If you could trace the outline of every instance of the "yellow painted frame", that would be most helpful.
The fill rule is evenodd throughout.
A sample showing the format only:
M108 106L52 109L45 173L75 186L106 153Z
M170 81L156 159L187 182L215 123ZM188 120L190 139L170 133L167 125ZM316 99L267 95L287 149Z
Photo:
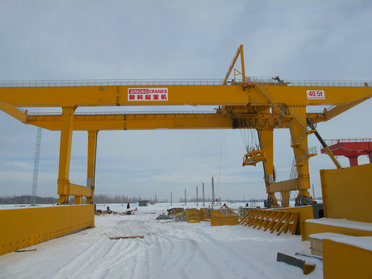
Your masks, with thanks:
M324 279L343 278L356 278L361 279L366 278L371 278L372 274L372 251L360 248L355 246L337 242L327 239L323 239L323 267Z
M325 217L330 218L343 218L355 221L366 222L372 223L372 163L358 166L334 170L320 170L320 174L321 182Z
M89 205L74 205L64 206L44 207L0 210L0 222L1 226L0 235L0 255L12 252L35 244L88 228L95 227L94 214L94 204Z

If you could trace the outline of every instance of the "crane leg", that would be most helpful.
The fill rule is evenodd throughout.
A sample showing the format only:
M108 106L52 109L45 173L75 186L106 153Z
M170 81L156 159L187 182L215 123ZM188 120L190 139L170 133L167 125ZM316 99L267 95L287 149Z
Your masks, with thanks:
M58 204L69 204L69 176L71 153L71 149L73 129L74 114L75 108L68 107L64 107L62 110L62 120L60 142L59 167L59 174L57 183L58 187L58 196L59 194Z
M297 106L295 107L289 107L290 114L295 118L289 121L289 126L293 151L294 153L296 163L296 167L298 175L298 179L299 193L297 199L297 205L305 205L310 204L311 198L308 189L310 188L309 169L308 159L310 158L309 152L308 152L306 115L306 106Z
M96 158L97 138L98 132L97 130L95 131L88 131L88 151L87 172L87 186L91 188L92 192L92 193L91 197L87 197L86 202L86 204L90 204L93 203L93 199L95 187L95 174L96 162Z
M267 194L268 192L267 203L267 207L276 206L278 205L277 198L276 198L274 193L269 193L268 191L268 187L271 183L275 182L275 177L273 159L273 129L264 129L260 130L257 130L261 148L265 153L266 157L264 161L263 160L264 176L265 183Z

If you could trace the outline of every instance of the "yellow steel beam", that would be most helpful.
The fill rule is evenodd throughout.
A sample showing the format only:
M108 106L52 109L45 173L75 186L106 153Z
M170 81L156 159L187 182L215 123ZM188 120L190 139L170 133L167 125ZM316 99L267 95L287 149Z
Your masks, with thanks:
M275 182L274 164L273 155L274 154L273 149L273 129L259 129L258 131L257 129L261 149L264 150L266 159L263 162L264 173L264 177L266 189L268 188L271 183ZM267 191L268 195L268 200L271 204L269 205L277 205L277 200L274 193Z
M0 102L0 110L2 110L6 113L15 118L21 122L25 123L27 119L27 110L25 113L13 106L6 103L4 103Z
M136 130L159 129L220 129L243 128L257 128L261 129L284 128L286 123L279 119L278 115L268 114L234 114L234 115L222 113L187 113L183 114L109 114L77 115L74 116L74 130L85 130L89 131L100 130ZM28 115L26 123L30 124L51 130L61 130L62 119L62 115Z
M338 105L330 110L329 111L325 110L324 113L326 120L329 120L348 110L361 103L368 99L368 97L359 99L343 104Z
M70 193L69 172L70 168L71 148L73 129L73 124L75 107L68 107L62 109L61 133L60 140L59 168L58 185L58 191L59 197L58 204L67 204L69 197Z
M194 105L267 105L271 106L270 102L257 87L265 88L265 92L269 92L271 98L277 103L289 105L320 105L327 104L334 105L347 103L364 98L368 98L372 96L372 87L350 87L326 86L322 87L292 86L285 86L271 85L267 84L258 86L254 83L250 83L244 89L240 86L236 85L183 85L111 86L87 86L65 87L0 87L0 102L15 106L34 107L64 107L87 106L155 106ZM168 92L168 100L164 101L129 101L129 88L167 88ZM307 94L307 90L318 90L320 89L324 90L324 99L308 99Z
M70 184L69 187L70 187L69 194L73 196L77 196L92 197L92 190L88 187L74 184Z
M0 222L1 226L0 235L0 255L12 252L45 241L95 226L94 219L94 205L73 205L71 206L39 207L16 209L0 210Z
M298 179L293 179L289 180L278 182L271 184L267 187L268 193L285 192L296 190L298 190Z
M240 45L235 54L227 72L224 79L223 84L226 84L227 80L228 79L231 72L236 62L238 57L239 57L239 54L241 54L243 49L243 45ZM242 64L243 67L244 65L244 57L241 58Z
M247 83L246 82L245 69L244 57L243 50L243 45L240 45L240 52L241 62L242 78L243 84Z
M89 203L93 203L93 199L95 187L95 177L96 159L97 139L98 131L94 130L96 131L88 131L88 151L87 172L87 185L91 190L91 196L86 199L86 203L89 204Z
M308 159L311 157L308 151L307 135L306 112L306 107L295 106L297 107L289 107L289 113L295 117L289 123L289 127L291 136L293 152L294 152L298 176L299 196L301 204L304 205L308 204L308 200L310 199L310 195L307 189L310 188L309 167Z

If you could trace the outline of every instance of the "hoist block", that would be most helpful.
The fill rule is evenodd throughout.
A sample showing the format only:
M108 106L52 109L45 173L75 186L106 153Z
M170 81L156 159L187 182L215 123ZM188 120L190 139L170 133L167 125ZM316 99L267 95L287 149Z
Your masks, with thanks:
M265 160L266 159L266 155L264 151L262 150L260 150L252 149L244 155L243 160L243 166L250 165L256 166L257 163Z

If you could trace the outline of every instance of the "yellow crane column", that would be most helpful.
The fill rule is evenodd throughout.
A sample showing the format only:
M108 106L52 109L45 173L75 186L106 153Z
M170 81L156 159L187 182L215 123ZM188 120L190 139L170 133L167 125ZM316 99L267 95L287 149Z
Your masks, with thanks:
M88 151L87 172L87 187L89 187L90 188L92 192L91 196L86 198L86 204L90 204L93 203L93 199L95 187L95 176L96 162L96 158L97 140L98 130L94 130L96 131L88 131Z
M268 128L270 129L263 129L257 130L258 135L261 149L265 152L265 158L263 162L265 184L267 193L268 193L268 197L269 207L272 205L276 206L278 205L277 200L274 193L269 193L269 192L268 188L271 183L275 182L274 164L273 157L273 129Z
M311 156L308 151L307 135L306 112L306 106L290 106L289 111L292 118L288 123L290 131L291 139L291 147L293 148L295 159L298 176L298 188L299 192L298 199L298 204L303 205L310 204L310 195L308 191L310 187L309 171L309 167L308 160Z
M59 194L58 204L68 204L69 202L70 187L69 178L70 163L71 155L71 147L72 141L73 127L74 115L75 107L62 107L62 116L61 131L60 144L59 167L59 174L57 183L58 185L58 196Z

